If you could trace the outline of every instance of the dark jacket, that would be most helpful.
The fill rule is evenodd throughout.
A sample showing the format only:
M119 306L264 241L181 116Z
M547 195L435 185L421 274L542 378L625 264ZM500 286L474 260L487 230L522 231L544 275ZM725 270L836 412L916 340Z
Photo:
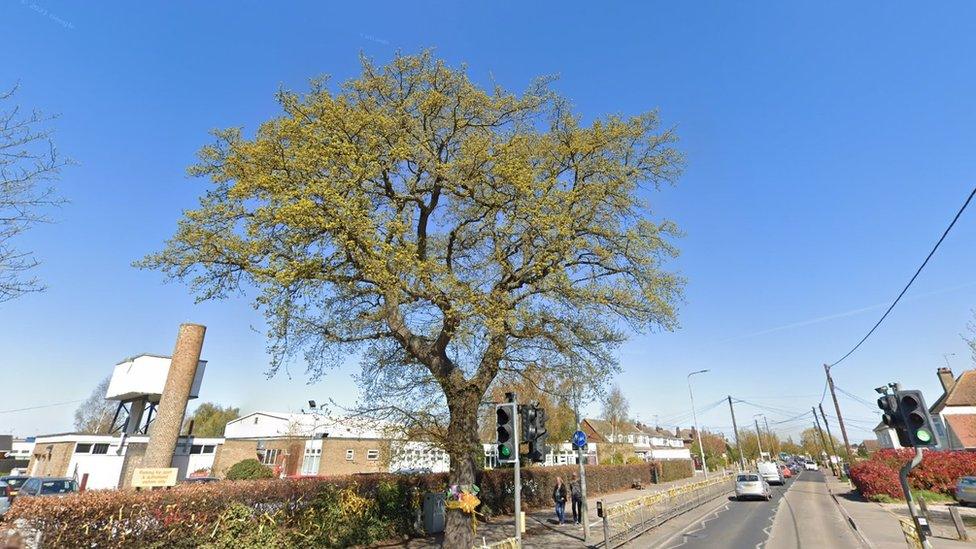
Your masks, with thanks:
M553 493L553 498L554 502L559 503L565 503L567 500L567 493L566 484L554 486Z
M570 482L570 491L571 495L574 500L578 500L582 499L582 495L581 484L579 480L575 480Z

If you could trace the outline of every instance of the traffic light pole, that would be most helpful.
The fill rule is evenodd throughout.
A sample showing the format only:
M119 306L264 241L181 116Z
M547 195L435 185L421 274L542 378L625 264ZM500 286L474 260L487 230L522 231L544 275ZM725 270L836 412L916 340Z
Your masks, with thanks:
M521 444L520 417L518 411L517 396L515 392L508 393L510 403L514 404L513 408L515 413L513 418L515 447L514 476L514 496L515 518L515 537L518 547L522 547L521 510L521 490L520 467L520 448Z
M739 456L740 470L745 471L745 464L743 450L740 440L733 406L731 396L727 396L730 409L732 420L736 443L737 448Z
M846 430L845 424L840 409L834 386L834 382L830 373L830 368L826 363L824 366L828 384L837 415L839 424L846 449L848 462L853 460L851 448Z
M908 482L908 476L911 470L921 462L922 458L922 449L916 446L914 458L905 464L900 471L900 481L903 492L920 541L924 549L931 549L932 545L927 539L928 522L924 517L920 517L916 509L914 501Z

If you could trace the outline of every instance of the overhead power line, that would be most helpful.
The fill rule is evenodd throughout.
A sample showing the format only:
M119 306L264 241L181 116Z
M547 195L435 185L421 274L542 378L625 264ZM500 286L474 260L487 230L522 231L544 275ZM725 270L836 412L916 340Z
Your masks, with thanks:
M976 186L968 196L964 203L927 256L911 278L892 303L881 317L867 333L854 347L838 360L829 366L832 367L840 363L851 355L868 339L887 317L922 271L970 203L976 194Z
M20 412L53 407L83 402L86 399L81 399L79 400L68 401L62 402L35 406L16 409L0 410L0 414Z

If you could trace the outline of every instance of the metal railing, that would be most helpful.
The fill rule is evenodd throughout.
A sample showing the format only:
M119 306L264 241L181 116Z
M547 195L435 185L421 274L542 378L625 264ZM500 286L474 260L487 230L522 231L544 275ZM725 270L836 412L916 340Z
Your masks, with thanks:
M521 545L517 539L513 537L490 543L483 541L481 545L477 545L472 549L520 549Z
M733 489L731 474L724 474L709 479L684 485L638 498L615 504L604 504L602 500L598 502L598 515L602 517L604 539L602 548L609 549L621 545L660 525L668 520L729 492Z

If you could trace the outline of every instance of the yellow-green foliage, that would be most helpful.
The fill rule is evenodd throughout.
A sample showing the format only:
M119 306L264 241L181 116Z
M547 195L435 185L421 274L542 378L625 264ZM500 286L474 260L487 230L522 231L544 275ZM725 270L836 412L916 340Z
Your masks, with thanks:
M203 148L191 174L208 177L213 184L196 209L186 212L168 246L140 263L189 282L202 300L256 289L255 305L267 315L274 369L296 354L305 358L313 377L357 351L364 352L364 383L373 404L407 412L402 423L439 440L457 464L478 453L476 421L479 402L501 369L516 373L531 364L597 386L615 370L614 350L629 329L673 328L682 280L662 265L677 253L670 240L679 233L672 221L651 218L648 200L656 186L676 180L682 165L673 131L660 129L657 113L605 116L586 123L541 79L520 94L477 86L462 69L449 67L426 53L397 56L385 67L364 59L360 76L337 87L319 78L305 95L284 91L277 96L283 112L248 137L239 129L217 131L215 143Z

